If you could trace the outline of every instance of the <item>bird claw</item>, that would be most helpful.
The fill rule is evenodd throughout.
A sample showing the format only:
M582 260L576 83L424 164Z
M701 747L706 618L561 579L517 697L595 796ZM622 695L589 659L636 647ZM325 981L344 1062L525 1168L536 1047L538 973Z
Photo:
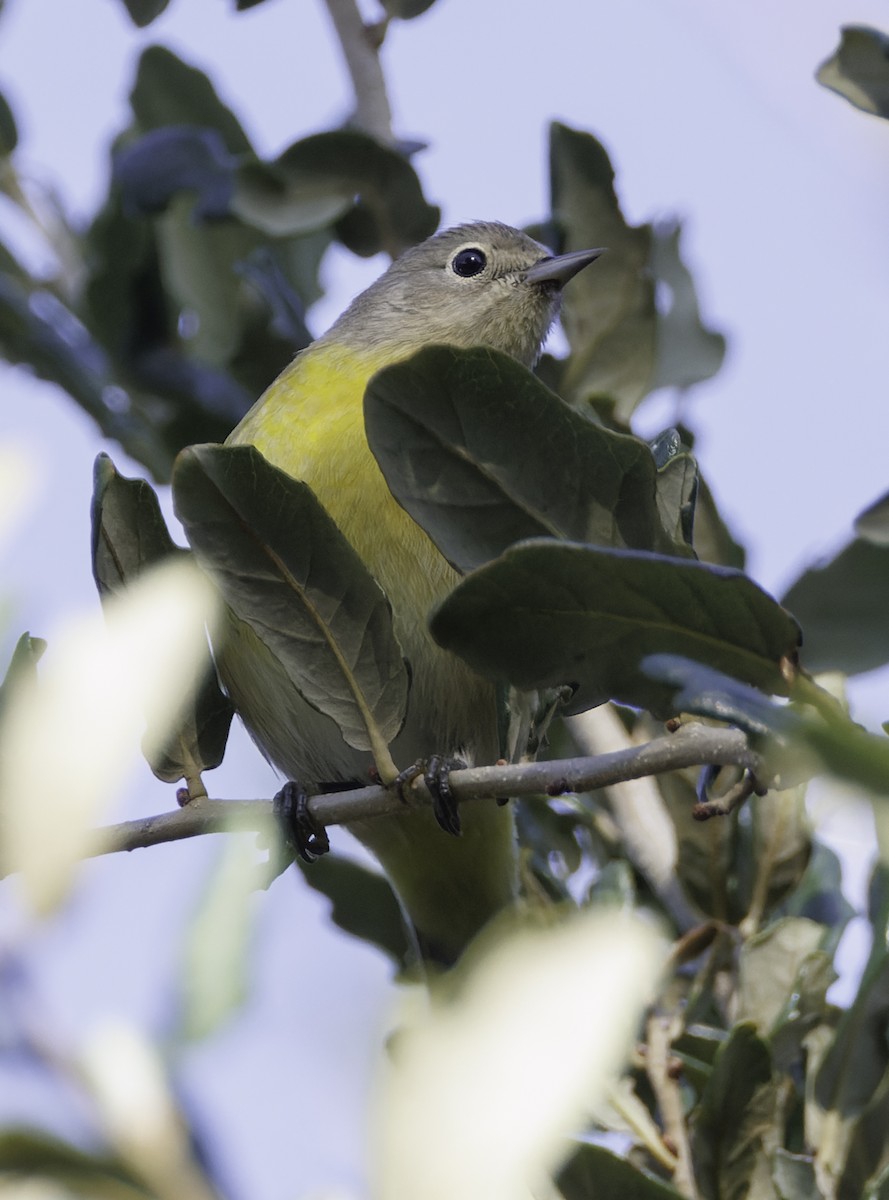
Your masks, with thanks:
M296 781L288 781L273 799L273 809L280 826L285 843L292 847L304 862L312 863L331 849L326 829L311 813L308 806L308 796L304 788Z
M458 802L450 787L449 778L452 771L465 768L465 763L459 759L433 755L427 760L419 760L399 774L395 781L395 787L402 800L406 800L406 790L421 774L432 798L433 812L437 822L443 831L454 836L460 836L462 831L458 810Z

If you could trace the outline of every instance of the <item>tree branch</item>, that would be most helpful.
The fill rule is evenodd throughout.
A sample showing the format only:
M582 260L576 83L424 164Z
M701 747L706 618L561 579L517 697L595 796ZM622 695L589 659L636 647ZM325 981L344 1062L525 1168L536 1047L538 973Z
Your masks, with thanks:
M516 797L544 792L552 796L589 790L668 771L707 764L734 764L755 772L761 764L741 730L689 724L670 734L645 744L593 757L462 769L449 776L452 789L459 802L494 796ZM212 833L246 830L274 835L276 827L271 800L236 801L199 799L176 811L101 828L92 855L126 851ZM377 785L338 793L316 795L309 800L310 813L323 825L343 824L404 811L405 802L393 791ZM432 801L420 779L413 788L418 804Z
M393 141L391 111L379 58L379 39L373 36L373 31L365 25L355 0L324 0L340 42L350 76L355 97L355 124L360 130L389 146Z

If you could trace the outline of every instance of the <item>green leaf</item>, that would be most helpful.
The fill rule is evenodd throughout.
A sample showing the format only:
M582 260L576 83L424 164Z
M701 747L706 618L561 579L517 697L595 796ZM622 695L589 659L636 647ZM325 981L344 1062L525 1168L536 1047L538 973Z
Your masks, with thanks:
M551 208L554 223L564 239L558 248L564 252L602 245L608 248L594 272L580 273L565 293L561 319L572 351L563 382L567 397L582 400L607 397L614 401L616 417L623 423L651 386L656 350L656 317L654 283L648 270L651 248L650 226L630 227L622 217L614 187L614 172L604 147L591 135L554 122L550 131Z
M52 1181L56 1188L63 1188L65 1196L81 1196L88 1200L142 1200L153 1195L122 1161L108 1156L92 1155L49 1135L23 1128L8 1128L0 1134L0 1172L7 1180L26 1179L42 1194L38 1180ZM46 1194L57 1195L55 1188Z
M846 1160L837 1189L837 1196L845 1200L879 1193L878 1188L885 1194L886 1180L881 1181L873 1177L885 1173L889 1167L889 1149L886 1132L889 1127L889 1074L885 1074L872 1099L854 1125L849 1140ZM872 1180L874 1193L866 1187Z
M768 1049L749 1024L738 1024L717 1054L711 1075L701 1097L692 1130L692 1147L698 1185L705 1200L721 1200L725 1197L744 1197L764 1155L764 1141L773 1131L774 1109L774 1087Z
M161 512L156 494L146 481L121 476L108 456L100 453L94 465L94 488L91 509L93 575L101 597L121 592L148 568L184 551L172 541ZM162 748L147 759L156 777L166 782L175 782L183 778L191 780L222 762L234 709L220 689L208 651L201 686Z
M331 916L335 924L347 933L375 945L388 955L402 968L408 967L413 955L401 910L392 888L384 876L346 858L329 852L310 865L297 858L296 863L311 887L328 898L332 904Z
M274 162L249 161L240 166L234 179L230 210L242 220L269 236L275 237L305 233L334 223L351 208L355 200L356 189L342 176L334 176L316 160L311 143L312 139L308 139L309 145L298 142Z
M577 691L567 710L576 712L610 698L658 712L671 711L669 688L645 676L640 665L647 655L664 652L685 655L762 689L786 694L787 687L778 663L794 655L799 633L794 622L767 593L738 571L636 551L605 549L571 543L539 540L521 544L465 578L433 614L430 627L438 643L460 655L477 670L525 689L573 684Z
M431 7L435 0L381 0L382 6L389 18L412 19L424 13Z
M782 1018L786 1020L788 1007L795 1004L797 1012L799 995L798 978L807 961L817 953L822 945L824 930L814 922L801 918L784 918L749 938L741 947L738 971L737 1018L751 1021L762 1036L769 1036Z
M681 1194L670 1185L645 1172L602 1146L591 1144L579 1144L575 1152L557 1175L556 1184L565 1200L628 1200L678 1200Z
M351 236L348 214L337 225L337 235L351 250L366 257L384 250L393 255L433 234L437 226L441 211L425 201L419 179L407 158L363 133L343 130L312 135L291 145L262 174L266 187L260 191L258 174L248 169L239 177L232 209L244 220L252 221L267 229L283 220L282 214L289 214L281 227L310 228L329 218L345 199L358 197L360 236ZM278 180L277 213L272 222L268 182Z
M654 372L648 390L664 387L688 388L715 375L721 367L725 355L726 343L724 336L705 327L702 323L693 278L682 260L679 250L681 227L677 221L654 226L651 239L650 267L656 285L657 318Z
M817 1200L820 1194L817 1185L813 1159L811 1155L792 1154L778 1146L773 1166L773 1177L781 1200Z
M872 877L869 901L869 915L873 930L872 946L855 999L850 1007L841 1015L833 1042L824 1057L815 1080L815 1100L824 1111L836 1110L844 1117L858 1114L873 1097L889 1065L889 1054L885 1034L889 1013L889 868L878 864Z
M37 680L37 664L46 650L47 644L44 639L33 637L27 632L20 636L15 646L5 675L0 685L0 717L16 688L24 682Z
M193 218L197 221L220 219L229 214L234 186L234 170L238 160L228 151L218 130L181 125L154 129L118 148L113 159L113 182L120 190L125 211L131 215L152 215L165 210L173 196L183 190L194 194Z
M135 25L140 28L146 27L167 8L170 0L122 0L130 17Z
M803 663L810 672L836 670L851 674L870 670L889 662L889 546L870 540L855 539L827 564L811 567L787 591L781 602L798 618L803 630Z
M879 545L889 545L889 491L856 517L854 526L856 534L861 538Z
M18 132L13 111L4 96L0 93L0 156L5 157L11 154L15 149L18 143Z
M309 703L335 721L349 744L359 750L376 749L376 732L388 743L398 734L404 720L408 686L407 671L391 626L391 609L381 589L307 486L270 465L254 447L206 445L189 448L179 456L173 473L174 507L199 560L214 578L227 604L255 633L280 662L294 686Z
M656 491L657 473L649 446L638 439L604 429L564 403L512 357L484 346L465 350L431 345L407 360L384 369L372 378L364 395L367 438L396 499L430 535L447 559L461 572L481 565L521 538L549 536L646 549L676 549L661 526Z
M180 978L182 993L181 1034L187 1039L199 1039L214 1033L242 1008L248 996L251 973L250 955L257 916L255 901L257 870L255 838L243 835L227 837L213 865L209 880L201 892L199 907L188 925L183 949L184 957Z
M889 37L878 30L865 26L846 26L842 28L840 45L833 55L819 67L816 77L821 84L845 97L852 104L868 113L889 118Z
M229 152L233 154L247 154L251 152L249 140L233 112L223 104L208 77L201 71L185 63L169 50L160 46L149 46L140 56L135 83L129 100L139 128L144 132L165 126L188 125L218 130Z

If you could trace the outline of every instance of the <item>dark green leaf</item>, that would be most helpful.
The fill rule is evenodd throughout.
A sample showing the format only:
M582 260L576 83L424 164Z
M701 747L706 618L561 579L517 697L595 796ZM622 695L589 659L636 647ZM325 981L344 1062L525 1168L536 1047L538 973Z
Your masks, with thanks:
M125 210L134 215L150 215L165 210L172 196L183 190L195 195L193 214L195 220L221 219L229 214L234 187L234 171L237 159L229 153L218 130L181 125L154 129L119 148L114 157L113 181L120 188Z
M167 8L170 0L122 0L132 20L137 27L142 28L146 27Z
M0 156L8 156L14 151L18 143L18 132L13 112L4 96L0 93Z
M696 461L687 451L683 450L675 453L659 467L656 480L656 499L661 525L676 547L694 546L695 514L699 485L699 475Z
M132 109L142 133L165 126L183 125L214 129L220 133L229 153L238 155L251 153L250 142L233 112L223 104L209 79L203 72L186 64L170 51L160 46L149 46L142 54L139 61L136 80L130 98Z
M872 1099L854 1125L849 1141L846 1159L836 1192L838 1200L857 1200L868 1195L866 1187L871 1178L889 1168L889 1143L886 1138L889 1125L889 1074L885 1074Z
M105 596L121 591L148 567L182 551L173 542L166 525L155 492L145 480L126 478L118 473L110 457L103 453L97 456L94 466L94 484L91 508L91 541L93 576L100 595Z
M743 570L746 562L746 553L743 546L737 541L719 513L715 501L706 481L699 476L695 505L694 538L695 549L698 557L704 561Z
M674 222L654 227L651 245L650 267L655 281L658 312L654 372L649 391L661 387L687 388L712 376L721 368L727 343L722 335L706 328L702 323L693 278L681 258L679 248L681 226Z
M65 1189L64 1195L82 1196L90 1200L135 1200L152 1195L121 1161L108 1157L89 1154L42 1132L13 1128L0 1132L0 1172L6 1179L25 1178L36 1183L41 1177Z
M865 510L856 518L854 527L857 535L861 538L880 545L889 545L889 491Z
M869 914L873 930L872 946L857 994L850 1008L841 1016L833 1043L825 1055L815 1080L815 1099L823 1110L837 1110L843 1117L858 1114L872 1098L889 1064L889 1048L885 1037L889 1012L889 868L878 864L871 881Z
M408 690L407 671L391 627L391 610L383 592L307 486L271 466L254 447L205 445L187 449L179 456L174 471L174 506L196 555L216 581L225 600L239 618L247 623L279 661L301 696L336 722L348 743L358 749L370 749L369 722L376 723L387 742L394 738L403 724Z
M781 602L798 618L803 630L803 664L812 672L836 670L849 674L870 670L889 662L889 545L878 545L874 541L855 539L827 564L810 568L787 591Z
M646 677L640 666L647 654L675 653L703 661L747 683L770 691L787 692L778 662L794 654L799 634L794 622L766 592L737 571L635 551L603 549L571 543L541 540L523 543L465 578L435 612L430 623L435 639L464 658L476 669L525 689L573 684L578 690L568 709L576 712L610 698L656 711L670 711L670 690Z
M593 137L554 122L550 132L551 201L553 220L563 239L557 249L567 252L600 245L608 248L593 272L581 272L566 291L561 318L572 352L563 382L568 398L582 400L605 396L615 401L617 417L624 422L651 385L656 349L656 316L653 281L648 271L651 248L651 227L630 227L621 214L614 188L614 172L604 147Z
M692 1146L698 1185L705 1200L745 1196L759 1159L764 1154L763 1141L773 1130L775 1100L770 1057L765 1043L757 1037L751 1024L740 1024L733 1029L728 1041L721 1047L716 1057L712 1073L701 1097L693 1125Z
M407 158L364 134L353 131L338 131L312 135L293 144L272 163L259 168L246 168L239 175L232 208L243 220L255 223L259 228L277 233L308 230L330 221L358 198L364 214L360 238L351 242L338 224L338 235L354 252L369 256L383 250L393 255L433 234L438 223L440 211L426 202L418 178Z
M309 885L332 902L331 916L335 924L349 934L374 944L385 952L403 969L408 965L412 954L399 904L385 876L332 853L323 856L310 866L298 859L297 863Z
M409 19L419 16L431 7L435 0L381 0L382 6L390 18Z
M556 1184L565 1200L659 1200L679 1200L680 1193L668 1184L640 1170L629 1162L601 1146L590 1144L579 1144L575 1152L557 1175Z
M44 639L33 637L27 632L20 636L15 646L5 675L0 685L0 715L4 710L14 690L23 682L37 680L37 664L45 651L47 644Z
M121 476L108 456L100 453L94 466L94 487L91 510L93 575L101 596L120 592L146 569L176 555L185 553L172 541L161 513L156 494L146 481ZM219 765L222 760L234 709L217 685L215 673L208 653L202 683L188 709L182 712L177 728L171 733L164 746L149 757L149 764L157 777L166 782L190 779Z
M451 563L462 571L481 565L521 538L553 536L607 545L654 549L674 548L660 524L656 492L657 473L649 447L636 438L606 430L567 405L510 356L484 346L465 350L433 345L373 376L365 395L365 421L369 443L397 500L430 535Z
M867 113L889 118L889 37L880 31L866 26L844 26L841 32L841 42L834 54L819 67L816 77L821 84L843 96L854 105Z

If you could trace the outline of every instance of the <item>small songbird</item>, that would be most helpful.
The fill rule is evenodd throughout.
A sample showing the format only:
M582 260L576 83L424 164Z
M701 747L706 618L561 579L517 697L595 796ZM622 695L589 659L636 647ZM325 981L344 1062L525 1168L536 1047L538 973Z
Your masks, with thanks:
M496 762L499 751L494 687L432 641L427 625L429 610L455 586L458 577L428 536L395 501L367 444L362 403L367 382L377 371L433 343L494 347L531 367L558 312L563 285L602 252L588 250L557 256L520 231L500 223L478 222L451 228L404 252L377 281L357 297L327 333L297 355L230 435L229 445L253 445L275 466L309 485L390 599L395 631L411 669L412 683L406 723L390 749L399 768L434 754L453 755L480 765ZM404 813L351 824L349 829L374 853L390 880L425 958L445 963L454 962L466 944L495 913L514 902L517 886L513 819L509 809L490 801L474 801L461 809L462 835L454 838L441 831L428 807L406 807ZM372 760L346 743L335 723L303 700L255 633L233 616L220 660L220 671L240 716L263 752L278 769L310 790L338 782L366 783Z

